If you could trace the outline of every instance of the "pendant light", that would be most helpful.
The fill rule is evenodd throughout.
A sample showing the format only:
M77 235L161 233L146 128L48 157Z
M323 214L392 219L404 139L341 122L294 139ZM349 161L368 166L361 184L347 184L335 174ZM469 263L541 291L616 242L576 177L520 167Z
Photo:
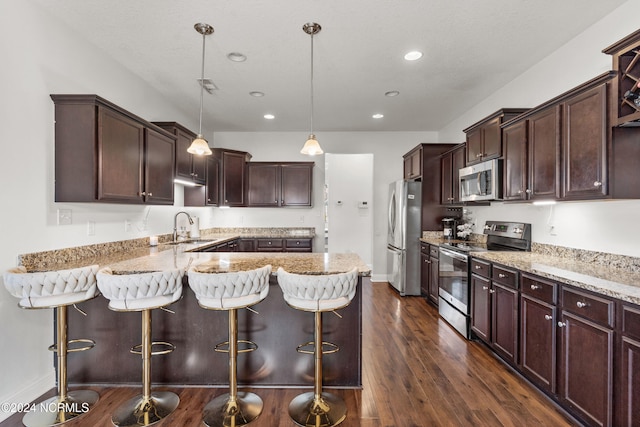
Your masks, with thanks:
M188 153L199 155L211 155L212 153L207 141L202 134L203 97L204 87L204 72L205 50L205 42L206 36L211 34L215 31L211 25L204 23L198 23L194 25L195 30L202 35L202 62L200 86L201 84L200 99L199 132L196 137L192 142L190 146L187 150Z
M306 23L303 27L303 31L311 36L311 57L310 90L311 117L310 122L310 133L308 139L300 152L306 155L318 155L324 153L313 132L314 99L313 76L313 36L321 30L321 26L316 23Z

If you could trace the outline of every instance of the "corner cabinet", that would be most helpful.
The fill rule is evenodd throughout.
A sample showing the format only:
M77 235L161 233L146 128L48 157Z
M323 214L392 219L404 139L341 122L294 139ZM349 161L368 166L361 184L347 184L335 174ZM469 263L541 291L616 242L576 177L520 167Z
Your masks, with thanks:
M247 189L246 194L247 206L252 207L311 207L313 202L312 193L312 183L314 162L283 162L279 163L269 162L248 162L247 167Z
M173 204L173 186L175 155L175 136L96 95L50 95L55 104L55 202L104 202L130 204L153 204L164 205Z
M157 126L171 133L176 136L175 159L175 178L194 183L204 185L206 181L206 160L208 156L190 154L187 150L196 136L196 134L178 123L174 122L152 122Z

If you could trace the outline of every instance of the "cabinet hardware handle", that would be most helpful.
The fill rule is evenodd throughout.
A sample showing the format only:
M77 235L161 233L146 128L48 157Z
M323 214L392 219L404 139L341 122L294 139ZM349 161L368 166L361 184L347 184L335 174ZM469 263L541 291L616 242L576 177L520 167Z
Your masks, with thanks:
M482 268L483 267L479 265L475 265L475 269L478 270Z
M494 289L490 289L489 292L490 293L492 294L496 292Z
M585 308L588 304L584 302L578 301L576 304L577 307L580 308Z
M594 183L594 187L598 187L602 186L602 182L600 181L595 181Z
M211 199L209 198L207 198L207 202L211 202Z
M558 321L560 322L557 322L558 327L560 327L561 328L566 326L566 323L564 322Z
M529 194L533 193L532 192L532 190L530 189L526 189L526 193Z
M148 194L149 197L152 197L153 195L150 191Z
M523 190L518 190L517 194L522 194L523 192Z
M545 320L552 320L552 316L547 314L547 315L544 316Z
M539 285L532 284L531 286L530 284L530 289L533 290L537 290L541 288L541 286Z
M487 290L490 289L486 286L483 286L482 288L483 290Z
M507 276L507 275L500 273L498 275L499 278L506 278Z
M146 196L146 191L145 193L144 191L139 194L142 196Z
M478 158L482 157L482 153L478 153L477 155L476 153L476 158Z

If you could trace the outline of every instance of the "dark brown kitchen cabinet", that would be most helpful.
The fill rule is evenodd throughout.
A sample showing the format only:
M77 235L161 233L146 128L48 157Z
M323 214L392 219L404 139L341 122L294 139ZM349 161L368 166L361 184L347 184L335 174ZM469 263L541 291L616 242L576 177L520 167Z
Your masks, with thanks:
M563 159L563 184L562 198L567 199L583 199L602 198L607 195L607 146L610 138L607 117L608 83L604 82L584 92L578 93L565 101L562 105L563 115L562 155Z
M104 202L134 204L173 204L173 185L175 154L175 136L96 95L50 95L55 104L55 202Z
M496 265L491 265L478 260L472 260L471 267L471 328L477 337L492 347L494 351L507 361L513 364L517 362L518 346L518 306L519 302L518 285L518 272Z
M465 167L465 149L466 143L458 144L453 150L444 153L441 157L441 205L460 203L459 169Z
M206 156L205 179L205 186L185 187L184 190L184 206L219 206L220 182L220 159L215 155Z
M620 395L618 400L618 404L620 408L618 425L631 426L636 425L640 419L640 308L626 305L622 305L622 315L621 372L621 380Z
M220 161L220 195L219 206L237 207L246 205L245 196L245 174L246 164L252 156L248 153L234 150L222 149L213 149Z
M616 75L613 86L612 95L612 123L614 126L629 125L636 121L640 120L640 91L638 87L640 80L640 29L603 50L603 52L612 56L612 67Z
M237 244L237 252L302 252L309 253L313 251L313 238L265 238L267 237L249 238L240 238Z
M314 162L288 162L284 163L262 162L249 162L247 166L247 206L252 207L311 207L313 202L312 195L312 183Z
M535 113L508 123L503 127L504 183L504 189L503 196L504 200L534 200L547 199L554 200L559 198L561 185L560 176L561 159L560 155L561 117L561 110L559 106L543 109Z
M238 241L238 252L255 252L256 250L256 240L252 238L240 238Z
M206 184L206 160L208 156L196 155L187 152L187 150L196 136L196 134L178 123L174 122L154 122L152 123L176 136L175 157L175 178L198 184Z
M437 306L438 305L439 271L438 246L429 244L421 241L421 290L421 295L427 299L427 301Z
M464 130L466 137L466 164L471 165L482 161L500 157L502 156L502 139L501 124L527 111L527 109L517 108L504 108L485 118Z
M421 146L417 146L411 151L403 156L403 175L405 180L414 180L420 178L422 175L422 153Z
M520 320L520 357L519 366L523 374L540 388L550 393L555 394L557 390L557 333L556 318L557 286L555 282L548 281L522 272L521 279Z
M428 299L433 305L438 306L439 302L439 255L438 247L434 245L430 245L430 276L428 292Z

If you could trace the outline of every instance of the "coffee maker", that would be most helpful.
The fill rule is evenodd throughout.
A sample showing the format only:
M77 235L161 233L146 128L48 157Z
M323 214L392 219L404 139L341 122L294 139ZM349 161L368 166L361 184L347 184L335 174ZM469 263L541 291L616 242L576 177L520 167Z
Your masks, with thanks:
M447 217L442 219L443 227L443 234L444 238L448 240L455 239L457 234L458 218Z

